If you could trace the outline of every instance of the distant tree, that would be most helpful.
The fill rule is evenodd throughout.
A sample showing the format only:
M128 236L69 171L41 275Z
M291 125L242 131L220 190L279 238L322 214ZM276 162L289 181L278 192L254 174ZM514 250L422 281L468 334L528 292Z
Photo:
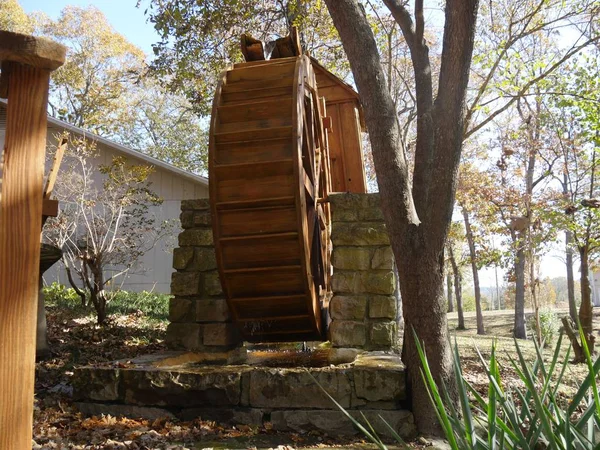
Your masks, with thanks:
M96 312L99 325L105 323L107 316L107 305L111 299L110 287L122 276L132 269L141 256L145 254L168 229L169 224L157 222L150 208L163 202L151 189L148 179L153 170L151 166L129 165L123 157L115 157L109 165L101 166L102 182L98 183L94 174L95 168L91 161L96 155L95 146L87 140L75 139L69 145L70 152L60 172L61 184L56 186L55 195L61 203L61 211L57 217L48 221L44 234L46 239L63 250L63 260L71 286L76 290L84 305L91 304Z
M33 19L27 15L17 0L0 0L0 29L15 32L26 34L31 34L34 29Z
M557 225L570 232L573 244L579 254L581 277L580 283L581 293L581 303L576 321L581 325L588 347L593 350L595 339L593 328L593 311L590 276L590 263L600 250L600 155L600 102L600 83L598 79L600 68L600 56L595 52L581 58L576 69L572 71L568 83L573 95L563 97L551 112L557 145L556 149L557 155L562 159L561 176L556 177L562 182L562 198L557 203L556 213ZM562 320L573 345L576 362L586 361L578 334L573 330L568 321Z

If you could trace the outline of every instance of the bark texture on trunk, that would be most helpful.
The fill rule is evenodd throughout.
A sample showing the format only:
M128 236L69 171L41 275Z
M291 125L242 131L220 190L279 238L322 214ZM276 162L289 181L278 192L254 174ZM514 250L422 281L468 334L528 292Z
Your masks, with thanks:
M457 329L462 330L466 329L464 321L464 315L462 299L462 276L454 255L451 245L448 245L449 258L452 266L454 279L454 288L456 300L457 308L458 320L458 324Z
M525 254L525 250L522 243L519 238L514 268L516 281L515 282L515 307L514 328L513 333L516 338L521 339L526 339L527 336L525 322L525 269L526 263Z
M579 248L581 267L581 303L579 313L579 322L585 335L588 346L591 344L590 352L593 352L593 308L591 294L591 289L589 275L589 250L587 246L583 246Z
M475 299L477 326L477 334L481 335L485 335L481 303L481 294L480 287L477 264L477 258L474 239L468 211L464 208L462 208L462 212L466 231L466 236L469 248L471 266L473 275L473 279Z
M447 289L448 305L448 312L454 312L453 295L452 288L453 290L452 276L449 269L448 271L447 269L446 278Z
M572 232L566 230L565 234L566 252L567 287L568 297L569 310L569 314L574 323L577 319L577 307L575 299L575 286L574 282L573 259L573 250L571 245L573 241Z
M433 86L427 46L424 36L423 4L418 0L415 5L415 24L401 1L384 0L399 25L410 49L415 76L417 107L417 138L412 187L402 144L400 129L394 104L388 89L376 42L364 11L357 0L325 0L348 57L365 112L365 119L369 132L384 216L398 268L406 332L403 351L417 427L424 433L442 434L436 414L421 378L420 363L411 331L416 330L428 353L430 367L437 384L446 383L451 398L457 399L456 385L452 372L452 359L447 337L447 325L443 286L444 247L452 214L463 137L465 96L468 83L478 2L474 0L447 0L442 56L437 99L433 99Z

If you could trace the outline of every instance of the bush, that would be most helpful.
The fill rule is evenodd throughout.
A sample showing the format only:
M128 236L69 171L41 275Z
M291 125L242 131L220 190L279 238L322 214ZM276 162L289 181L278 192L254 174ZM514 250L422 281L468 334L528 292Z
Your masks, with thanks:
M559 319L556 313L551 309L541 309L539 313L542 342L544 343L544 347L551 345L554 341L554 339L558 332L559 328ZM537 322L534 314L527 318L527 325L528 329L532 330L534 336L537 336Z
M148 317L157 320L167 320L170 295L150 292L146 291L138 292L132 292L119 290L110 294L108 306L108 314L121 314L121 315L141 312ZM55 282L50 285L43 288L46 305L49 306L77 311L81 310L88 311L92 311L92 307L84 308L80 299L75 290Z
M589 351L585 346L588 374L570 401L559 401L558 389L563 379L569 360L570 348L562 363L558 362L563 336L561 332L549 364L545 363L540 346L534 341L537 356L533 364L525 360L517 341L515 340L517 359L510 358L511 364L524 384L524 388L517 386L503 386L494 343L491 352L490 360L486 363L479 352L482 368L489 380L488 399L483 397L463 378L458 346L454 345L454 372L459 392L460 412L455 406L444 389L440 392L432 377L424 350L417 338L417 345L423 366L422 374L447 439L453 449L536 449L540 448L585 450L600 448L600 400L597 381L600 371L600 357L593 363ZM469 393L475 399L472 404L469 398Z

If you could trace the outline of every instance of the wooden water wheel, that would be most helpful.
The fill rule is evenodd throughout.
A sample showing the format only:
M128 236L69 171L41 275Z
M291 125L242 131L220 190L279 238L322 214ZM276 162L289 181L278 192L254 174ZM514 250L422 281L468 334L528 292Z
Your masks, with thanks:
M328 204L324 202L331 188L329 154L323 122L325 104L318 96L315 74L310 59L304 55L264 61L256 61L238 64L223 73L214 98L209 145L209 176L214 240L221 280L231 313L245 339L251 342L324 340L325 329L322 311L326 306L331 270L330 213Z

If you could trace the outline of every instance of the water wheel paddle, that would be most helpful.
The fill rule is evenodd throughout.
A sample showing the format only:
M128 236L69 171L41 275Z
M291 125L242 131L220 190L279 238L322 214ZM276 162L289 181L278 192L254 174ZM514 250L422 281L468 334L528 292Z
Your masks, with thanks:
M209 152L209 174L213 232L220 277L232 316L247 342L280 342L324 339L325 329L322 310L326 305L331 269L330 216L329 205L324 201L331 189L330 166L326 134L323 129L324 103L318 97L315 75L309 57L301 56L237 64L223 73L214 98L211 122Z

